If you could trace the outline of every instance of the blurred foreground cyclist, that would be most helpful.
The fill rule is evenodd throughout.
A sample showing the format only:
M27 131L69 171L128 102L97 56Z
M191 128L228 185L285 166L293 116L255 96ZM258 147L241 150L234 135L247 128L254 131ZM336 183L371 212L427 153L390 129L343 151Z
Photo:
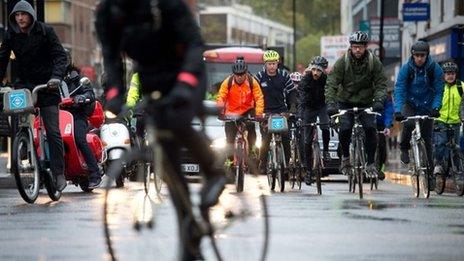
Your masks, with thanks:
M172 178L175 184L188 192L187 182L180 170L179 152L181 146L185 146L197 159L206 177L206 181L201 191L201 207L203 211L216 204L226 182L223 169L213 167L214 157L205 137L191 127L191 120L200 111L205 93L205 69L202 60L203 43L197 26L185 2L181 0L103 0L98 7L96 23L97 33L101 43L108 83L105 91L106 101L105 108L115 114L119 114L124 103L125 86L123 77L124 73L122 57L123 52L139 65L135 69L139 74L142 94L159 97L156 102L164 105L149 114L154 117L158 128L173 133L174 138L162 138L160 142L174 170ZM180 226L179 233L187 239L181 243L181 260L195 260L202 259L200 248L201 235L190 219L186 210L176 208ZM178 206L182 205L180 196L170 192L173 202Z

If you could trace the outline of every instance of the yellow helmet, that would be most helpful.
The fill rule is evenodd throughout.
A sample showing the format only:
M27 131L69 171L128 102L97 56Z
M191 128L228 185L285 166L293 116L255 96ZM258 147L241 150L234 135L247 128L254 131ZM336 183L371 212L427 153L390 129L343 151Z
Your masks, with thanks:
M272 50L268 50L264 52L263 57L264 62L268 62L279 61L280 58L278 53L276 51Z

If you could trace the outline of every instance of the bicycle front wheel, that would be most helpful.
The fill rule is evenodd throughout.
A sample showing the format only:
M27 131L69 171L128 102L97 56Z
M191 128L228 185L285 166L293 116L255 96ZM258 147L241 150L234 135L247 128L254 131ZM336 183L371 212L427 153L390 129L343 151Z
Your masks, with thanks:
M457 196L463 196L464 192L464 161L463 154L459 151L455 153L454 165L455 163L455 170L453 174L453 179L455 188L455 192Z
M268 155L267 166L266 172L269 186L272 192L273 191L275 190L276 180L276 170L274 166L274 150L271 148L269 151Z
M355 166L354 164L355 169L356 181L358 184L358 188L359 198L363 200L363 187L364 171L365 163L364 156L364 152L362 148L363 144L362 140L357 139L356 141L355 156Z
M312 157L313 161L313 171L315 176L317 191L317 192L320 196L322 193L321 177L322 171L321 154L320 150L319 143L315 142L312 147L313 155Z
M35 150L33 143L31 132L26 129L22 129L15 135L13 143L12 152L11 170L14 175L17 188L22 198L28 203L34 203L38 196L40 188L40 177Z
M429 173L430 169L428 165L428 161L425 144L421 140L418 144L419 156L420 160L419 179L419 183L420 191L421 191L424 198L429 198L430 194L429 179Z

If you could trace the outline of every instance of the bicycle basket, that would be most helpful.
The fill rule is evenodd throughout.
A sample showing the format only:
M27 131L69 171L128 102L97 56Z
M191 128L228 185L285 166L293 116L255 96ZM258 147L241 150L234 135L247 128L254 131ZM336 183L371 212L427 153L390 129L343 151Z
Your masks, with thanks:
M284 133L288 132L288 127L287 120L284 116L276 115L274 116L270 116L268 120L268 132L271 133Z
M4 94L3 101L4 106L3 110L5 114L22 114L34 112L34 108L32 100L31 93L28 89L19 89L17 90L12 90Z

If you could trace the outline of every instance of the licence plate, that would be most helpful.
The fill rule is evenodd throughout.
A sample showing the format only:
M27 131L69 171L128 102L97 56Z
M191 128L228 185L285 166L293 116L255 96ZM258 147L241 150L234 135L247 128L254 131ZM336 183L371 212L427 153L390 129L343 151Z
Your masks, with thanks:
M330 152L330 157L333 159L338 159L339 157L338 158L338 153L336 152Z
M181 168L182 172L196 173L199 172L199 164L181 164Z

